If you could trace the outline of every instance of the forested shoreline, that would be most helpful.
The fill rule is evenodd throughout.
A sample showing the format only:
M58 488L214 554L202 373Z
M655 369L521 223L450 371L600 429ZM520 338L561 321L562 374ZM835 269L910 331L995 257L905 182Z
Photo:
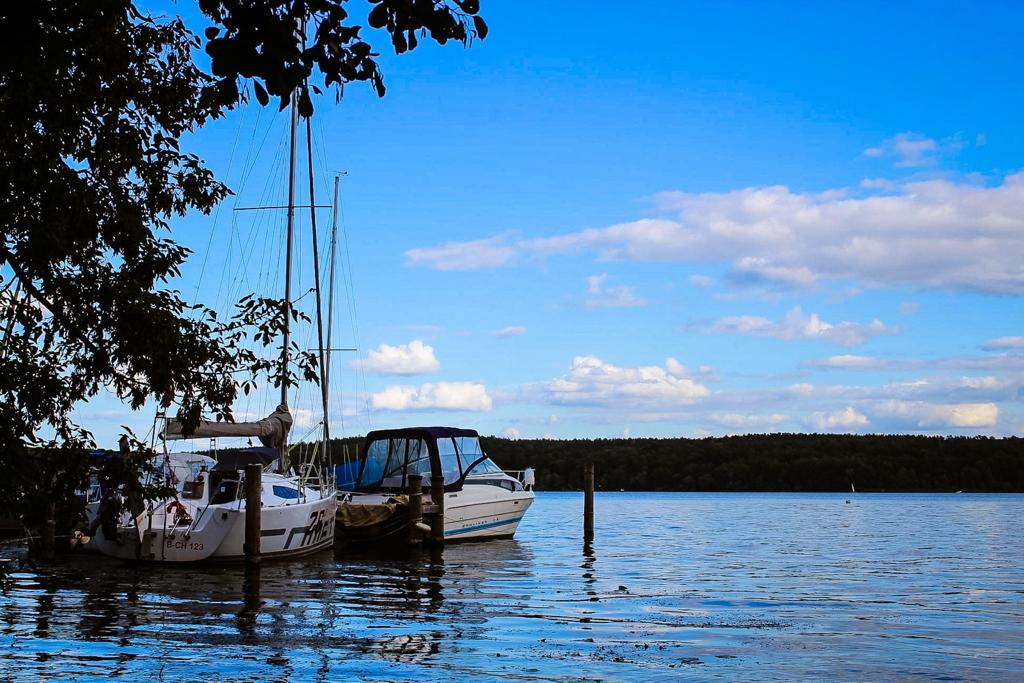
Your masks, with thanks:
M849 491L852 483L858 491L959 491L1024 492L1024 438L1002 438L897 435L765 434L709 438L529 440L483 437L484 450L506 471L534 467L539 490L572 490L580 488L583 463L594 462L598 490L695 491ZM361 440L348 439L351 453Z

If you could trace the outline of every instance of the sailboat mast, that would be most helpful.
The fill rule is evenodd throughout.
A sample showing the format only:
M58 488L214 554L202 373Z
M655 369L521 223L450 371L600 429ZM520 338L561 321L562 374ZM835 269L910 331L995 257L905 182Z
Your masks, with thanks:
M334 193L330 253L328 303L328 314L326 344L327 354L326 361L326 375L329 382L331 361L334 300L336 252L337 222L338 218L340 183L341 174L336 174L334 181Z
M288 385L287 378L289 361L291 306L291 280L295 210L296 145L298 122L297 95L294 91L291 98L290 115L291 119L290 128L290 153L288 191L286 245L285 284L284 301L282 309L283 339L281 362L281 404L287 407L288 403Z
M320 369L320 378L323 419L322 445L324 458L328 458L329 440L329 422L328 418L329 390L325 357L322 308L321 285L317 224L314 191L311 122L306 118L306 132L310 209L311 228L315 291L317 334Z

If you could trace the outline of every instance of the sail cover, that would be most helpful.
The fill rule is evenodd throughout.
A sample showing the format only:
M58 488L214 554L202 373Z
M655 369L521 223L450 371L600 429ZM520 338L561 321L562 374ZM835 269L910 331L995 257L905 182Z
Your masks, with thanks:
M184 434L182 424L176 420L167 420L163 436L164 440L174 440L201 437L238 437L257 436L265 447L280 448L286 444L287 435L292 423L292 417L286 405L281 404L269 417L253 422L238 422L234 423L222 422L201 421L195 430L188 434Z

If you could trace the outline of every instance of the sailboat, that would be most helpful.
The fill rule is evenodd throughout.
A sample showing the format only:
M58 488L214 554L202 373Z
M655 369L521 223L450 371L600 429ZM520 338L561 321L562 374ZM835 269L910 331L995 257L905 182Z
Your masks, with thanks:
M260 555L267 558L293 557L317 552L333 546L336 503L334 476L322 476L311 463L299 467L299 476L290 472L287 441L294 420L288 406L288 384L282 381L280 404L272 414L253 422L232 423L204 421L188 434L178 421L157 415L153 435L160 434L163 452L153 460L154 478L173 487L173 495L145 505L128 495L124 505L114 499L126 492L107 491L104 498L86 506L91 525L98 531L93 542L105 554L127 560L179 563L207 560L235 560L244 558L245 518L246 509L244 471L246 464L263 465L260 515L261 521ZM239 437L258 438L263 446L211 456L189 453L170 453L166 444L172 440L200 438ZM285 300L290 303L295 199L295 151L298 114L294 95L291 110L291 147L288 198L287 251L285 270ZM323 343L320 337L324 451L327 445L327 391L323 367ZM284 338L281 362L282 373L288 369L290 324L286 309L283 313ZM319 321L319 278L317 274L317 312Z

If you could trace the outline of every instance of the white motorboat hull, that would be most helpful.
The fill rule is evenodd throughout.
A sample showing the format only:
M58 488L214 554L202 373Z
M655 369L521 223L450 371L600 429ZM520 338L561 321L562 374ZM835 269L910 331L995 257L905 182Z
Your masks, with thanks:
M445 494L445 518L444 533L446 541L478 540L488 538L513 537L522 518L534 500L534 494L528 491L510 492L502 487L466 484L461 491Z
M444 532L445 540L450 542L513 537L521 520L534 500L534 493L530 491L512 491L500 486L472 484L468 481L461 491L445 493L445 517ZM391 495L376 493L342 494L342 500L338 505L384 506L393 500ZM355 536L340 526L337 531L338 537L349 537L353 540L373 541L388 534ZM408 522L404 518L401 523Z

